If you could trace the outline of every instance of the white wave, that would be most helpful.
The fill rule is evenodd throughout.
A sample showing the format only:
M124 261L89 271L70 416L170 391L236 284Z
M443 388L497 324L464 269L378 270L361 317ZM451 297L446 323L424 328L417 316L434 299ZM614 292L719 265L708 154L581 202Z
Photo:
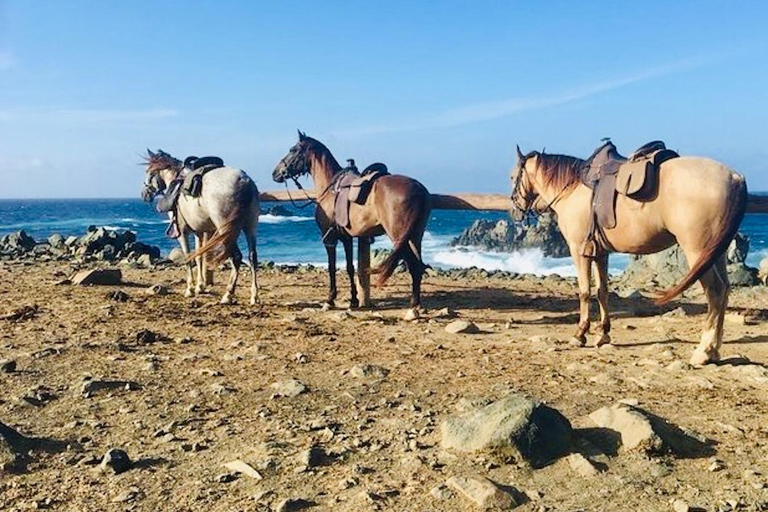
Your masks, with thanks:
M448 268L465 268L473 266L487 270L502 270L522 274L526 273L540 275L558 274L562 276L576 276L576 271L570 258L547 258L540 249L525 249L508 253L500 253L476 250L471 250L455 248L438 251L429 256L433 263Z
M263 214L259 216L259 222L266 224L277 224L289 222L297 222L310 221L315 219L313 217L295 216L279 216L271 214Z

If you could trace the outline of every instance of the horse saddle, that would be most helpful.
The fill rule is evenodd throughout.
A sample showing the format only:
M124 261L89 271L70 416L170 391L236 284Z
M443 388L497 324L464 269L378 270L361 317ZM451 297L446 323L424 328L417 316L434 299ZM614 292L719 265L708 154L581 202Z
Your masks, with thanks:
M352 170L345 170L335 182L333 189L335 194L334 209L334 223L337 227L344 228L350 228L349 212L350 204L354 203L362 205L366 203L375 181L381 177L389 174L386 165L382 163L374 163L365 168L361 175Z
M640 147L628 158L623 157L612 142L608 141L594 152L585 162L580 173L581 182L593 190L590 217L590 225L585 242L582 247L582 255L592 257L596 256L600 249L608 249L609 247L602 230L616 228L616 200L618 193L639 201L650 201L656 196L658 185L658 174L661 164L667 160L679 156L676 152L667 149L663 141L652 141Z
M208 156L199 158L191 156L185 159L182 173L184 177L181 189L184 194L193 197L199 197L202 191L202 179L205 174L210 171L224 166L224 162L221 158L213 156Z

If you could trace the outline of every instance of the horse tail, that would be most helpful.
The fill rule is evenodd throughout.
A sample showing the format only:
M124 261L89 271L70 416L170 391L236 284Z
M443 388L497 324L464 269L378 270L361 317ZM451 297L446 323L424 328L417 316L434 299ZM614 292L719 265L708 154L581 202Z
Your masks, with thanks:
M393 251L380 265L370 272L378 275L376 286L383 286L396 270L397 266L401 260L405 260L409 265L419 265L422 273L428 266L424 264L413 238L419 229L423 230L428 219L430 209L428 192L425 202L425 208L418 209L418 215L415 215L405 233L394 245Z
M732 239L736 234L746 211L748 196L746 182L742 176L738 175L731 182L729 197L733 199L727 204L723 223L720 231L704 249L698 260L678 285L667 291L654 302L658 305L665 304L688 288L706 272L710 269L713 264L723 255L728 248Z
M248 220L249 207L254 198L258 198L258 193L254 183L248 177L246 187L240 189L236 192L235 199L239 207L235 209L233 214L218 226L213 236L206 241L201 247L188 256L187 261L191 261L206 254L210 254L207 264L218 265L231 256L240 233Z

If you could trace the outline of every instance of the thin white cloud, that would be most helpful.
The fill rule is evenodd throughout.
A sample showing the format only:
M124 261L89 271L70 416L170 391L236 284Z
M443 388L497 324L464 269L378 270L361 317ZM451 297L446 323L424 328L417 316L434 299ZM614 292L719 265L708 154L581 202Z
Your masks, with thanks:
M90 123L142 122L169 119L180 116L180 112L174 109L164 108L141 110L88 109L77 109L46 108L42 109L0 110L0 121L32 121Z
M15 66L16 62L15 54L9 50L0 50L0 70L5 70L10 69Z
M418 120L407 120L403 122L367 126L352 130L335 131L335 135L354 135L412 131L459 126L506 117L525 111L537 110L566 104L630 85L695 67L711 62L712 58L699 58L681 61L649 69L636 73L596 83L580 86L564 92L534 97L511 98L497 101L481 102L454 108L435 114L425 116Z

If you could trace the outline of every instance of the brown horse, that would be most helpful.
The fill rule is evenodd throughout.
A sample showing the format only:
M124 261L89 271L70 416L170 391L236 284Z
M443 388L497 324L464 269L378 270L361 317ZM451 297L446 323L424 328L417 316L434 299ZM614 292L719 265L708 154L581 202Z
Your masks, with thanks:
M648 202L640 202L619 194L616 200L616 227L604 230L605 239L614 252L645 254L658 252L678 242L686 257L690 270L680 283L657 300L658 304L666 303L681 293L699 279L708 301L708 312L701 340L690 361L696 365L717 361L723 334L723 322L730 288L723 254L737 231L746 209L747 189L744 177L716 161L697 157L680 157L668 160L660 166L657 196ZM580 345L586 344L585 335L589 329L589 311L591 264L593 259L597 268L597 292L601 320L597 346L610 342L610 321L607 308L608 252L603 250L595 259L582 256L580 250L590 223L591 190L581 182L579 173L585 161L571 156L547 154L535 151L523 155L518 146L517 153L518 160L512 175L514 186L512 199L519 215L529 210L542 211L551 208L556 212L560 229L569 246L578 273L580 318L575 338Z
M421 256L421 247L423 235L431 210L431 196L425 187L416 180L400 175L385 175L375 181L365 204L350 204L348 228L335 225L334 219L335 185L343 169L325 145L299 131L299 140L278 164L273 173L273 179L279 183L311 173L315 190L315 218L323 238L328 256L330 284L326 307L333 307L337 296L336 279L336 240L341 240L345 251L347 272L350 278L351 296L350 307L359 307L352 260L353 236L359 239L359 252L368 254L370 237L386 234L394 243L394 250L378 268L373 271L379 275L378 284L382 286L392 274L401 260L405 261L412 279L412 295L410 304L413 312L417 312L421 302L420 293L422 276L426 268ZM363 307L370 307L370 292L368 284L368 268L358 268L363 296Z

